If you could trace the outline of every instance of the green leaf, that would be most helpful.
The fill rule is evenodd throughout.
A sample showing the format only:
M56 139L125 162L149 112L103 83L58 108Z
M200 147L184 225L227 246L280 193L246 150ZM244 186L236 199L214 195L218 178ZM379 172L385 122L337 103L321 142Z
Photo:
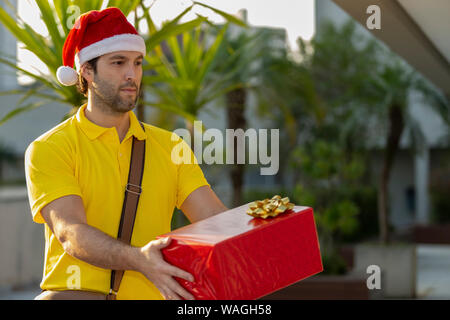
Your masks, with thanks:
M165 25L148 39L146 41L147 50L150 51L152 50L162 42L172 36L178 35L178 34L189 31L198 26L205 20L202 18L198 18L196 19L185 23L179 24L173 24L173 21Z
M35 109L47 103L47 101L37 101L39 102L34 102L21 107L19 107L15 109L10 112L4 117L0 120L0 125L2 125L9 120L14 117L21 113Z
M188 75L186 69L186 65L184 59L184 55L182 55L181 50L177 36L173 36L168 39L167 38L167 42L172 54L175 61L176 70L177 70L179 75L183 78L188 78ZM182 35L187 37L187 34Z
M36 94L43 86L41 86L39 87L30 89L20 98L16 104L16 105L20 105L24 102L29 98Z
M101 7L103 1L97 0L74 0L73 3L75 5L79 7L80 8L81 14L83 14L89 11L94 10L99 10Z
M143 79L143 84L148 85L152 85L158 83L168 84L176 86L180 88L188 89L192 89L194 85L193 80L184 78L186 79L172 77L168 77L161 75L156 75L154 76L144 76Z
M56 101L63 103L66 103L66 101L57 96L36 91L33 89L31 90L27 88L28 89L16 89L4 91L0 91L0 96L17 95L23 94L25 95L31 91L33 96L44 98L49 100Z
M213 11L219 15L223 17L229 22L233 23L242 27L247 28L248 26L245 22L237 18L236 17L225 12L205 4L195 1L193 3L207 8Z
M147 26L149 30L149 34L150 38L155 32L156 34L157 30L156 25L155 25L153 20L150 15L150 8L152 7L145 7L143 3L142 1L140 5L143 12L143 17L145 20L147 24ZM153 6L153 3L152 4Z
M64 39L66 38L65 37L69 32L70 31L67 25L67 21L69 16L67 11L70 4L67 0L53 0L54 8L55 6L55 11L58 17L59 21L59 25L62 27L64 35Z
M42 82L50 88L59 91L57 86L53 83L42 76L39 76L32 73L24 69L19 67L13 63L8 61L8 60L1 58L0 59L0 63L6 64L7 65L21 72L22 73L31 77L38 81Z
M0 22L12 33L15 38L26 45L33 52L38 50L44 44L37 44L34 38L22 28L18 26L15 19L13 19L0 5Z
M243 84L239 83L237 83L226 86L225 82L224 84L218 85L215 90L212 91L212 93L199 101L198 104L202 106L205 105L210 102L234 90L242 88Z
M198 79L198 81L202 81L204 78L206 74L210 69L212 65L214 59L223 40L226 31L229 25L225 25L220 31L215 40L213 44L208 50L204 56L202 63L202 67L201 68L197 74L196 79Z
M116 7L120 9L124 14L126 16L128 16L132 10L133 12L139 4L140 2L140 0L126 0L128 1L120 0L111 0L109 1L108 2L108 7Z
M176 115L178 115L192 122L198 119L194 115L183 110L173 105L165 103L152 102L144 101L143 104L146 105L157 108L161 110L170 112Z
M55 49L55 53L59 59L62 53L62 49L64 44L65 39L61 34L59 30L55 20L54 11L50 6L49 2L46 0L36 0L36 4L37 4L40 10L42 16L41 20L45 23Z

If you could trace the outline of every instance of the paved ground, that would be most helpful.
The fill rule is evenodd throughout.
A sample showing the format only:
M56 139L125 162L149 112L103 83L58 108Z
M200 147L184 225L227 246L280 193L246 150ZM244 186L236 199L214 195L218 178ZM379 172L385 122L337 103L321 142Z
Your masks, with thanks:
M427 299L450 299L450 245L420 245L417 250L418 260L418 273L416 290L418 298Z
M0 290L0 300L33 300L35 296L37 296L41 291L37 284L36 286L30 286L30 287L19 290L8 290L4 288Z
M417 289L416 290L418 299L450 299L450 245L418 245L417 249L418 263ZM33 298L40 293L40 289L35 286L21 290L0 290L0 300L28 300Z

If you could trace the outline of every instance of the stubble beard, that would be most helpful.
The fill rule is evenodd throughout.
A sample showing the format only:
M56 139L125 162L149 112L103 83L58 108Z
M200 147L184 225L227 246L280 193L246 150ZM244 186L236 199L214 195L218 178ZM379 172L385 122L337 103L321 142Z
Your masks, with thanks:
M130 83L121 86L117 88L109 82L102 79L97 76L94 76L94 80L97 86L93 91L93 96L94 100L99 107L105 112L111 114L122 114L134 109L139 98L139 88L134 83ZM134 99L132 96L122 97L120 89L126 87L132 87L136 88L136 95Z

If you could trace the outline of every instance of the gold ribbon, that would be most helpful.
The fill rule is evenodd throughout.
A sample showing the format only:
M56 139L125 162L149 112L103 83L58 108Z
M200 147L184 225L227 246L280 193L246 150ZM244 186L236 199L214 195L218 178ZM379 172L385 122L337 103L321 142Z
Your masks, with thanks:
M267 199L255 201L249 204L249 209L245 212L251 216L265 219L269 217L275 217L287 210L290 210L294 208L294 204L289 202L290 201L288 197L280 198L282 197L278 195L274 195L271 199Z

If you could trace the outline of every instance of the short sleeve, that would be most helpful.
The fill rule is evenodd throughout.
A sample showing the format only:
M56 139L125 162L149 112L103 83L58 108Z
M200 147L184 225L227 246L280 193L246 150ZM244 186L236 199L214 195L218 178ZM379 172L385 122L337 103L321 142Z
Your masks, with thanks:
M30 144L25 153L25 168L26 180L29 202L33 219L37 223L43 223L45 222L41 214L41 209L51 202L61 197L72 194L81 195L81 191L75 175L74 157L70 155L70 150L66 150L62 147L54 143L47 141L35 141Z
M186 159L190 159L192 161L184 161L178 164L178 171L177 194L176 205L179 209L183 203L188 196L194 191L198 188L202 186L210 186L205 177L198 163L192 150L186 142L180 138L181 139L177 142L181 144L182 150L188 154L188 156L182 158Z

